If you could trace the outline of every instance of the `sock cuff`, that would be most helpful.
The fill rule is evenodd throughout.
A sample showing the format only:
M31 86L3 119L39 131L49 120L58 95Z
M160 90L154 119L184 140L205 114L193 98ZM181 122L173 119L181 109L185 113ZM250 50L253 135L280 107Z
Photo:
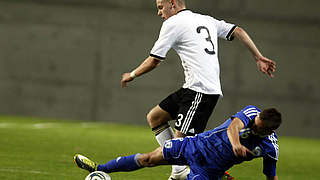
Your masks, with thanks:
M139 164L138 158L141 154L142 153L138 153L134 156L134 160L137 166L140 167L141 167L140 162Z
M163 123L165 124L162 124L156 127L152 128L152 130L155 134L156 136L162 132L166 129L170 127L171 126L167 123Z

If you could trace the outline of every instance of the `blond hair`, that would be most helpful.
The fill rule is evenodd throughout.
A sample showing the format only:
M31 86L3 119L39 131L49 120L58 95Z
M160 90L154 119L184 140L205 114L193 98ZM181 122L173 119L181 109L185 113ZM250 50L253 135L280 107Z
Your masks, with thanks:
M185 6L185 0L175 0L175 1L179 7ZM172 0L165 0L163 1L169 2Z

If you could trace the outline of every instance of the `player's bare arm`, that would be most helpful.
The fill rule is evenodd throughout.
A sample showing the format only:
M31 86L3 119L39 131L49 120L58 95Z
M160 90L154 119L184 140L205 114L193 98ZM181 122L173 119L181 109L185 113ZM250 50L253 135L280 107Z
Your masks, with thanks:
M274 77L275 76L271 73L275 72L276 67L276 63L273 61L263 56L258 49L250 37L241 27L237 27L234 31L232 35L238 39L246 46L253 56L256 61L258 67L260 71L270 76L270 77Z
M247 152L252 154L252 152L240 143L239 134L240 130L245 127L244 126L243 122L238 118L234 118L232 122L230 124L227 130L227 134L230 142L233 148L233 153L234 151L235 156L240 157L245 157L247 156Z
M279 180L278 177L279 176L270 177L266 176L266 180Z
M121 83L122 87L126 87L128 82L132 81L134 78L142 75L148 72L149 72L155 68L159 65L161 61L160 60L150 56L144 60L136 69L131 72L129 72L122 74L122 78Z

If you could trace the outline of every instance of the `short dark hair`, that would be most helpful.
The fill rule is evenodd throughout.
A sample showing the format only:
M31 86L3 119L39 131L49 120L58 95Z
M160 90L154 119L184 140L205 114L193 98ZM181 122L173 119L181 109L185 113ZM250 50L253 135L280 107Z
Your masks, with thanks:
M269 128L271 128L273 130L277 129L280 125L282 123L281 114L276 108L268 108L270 109L266 109L262 111L259 115L260 119L265 122L267 122Z

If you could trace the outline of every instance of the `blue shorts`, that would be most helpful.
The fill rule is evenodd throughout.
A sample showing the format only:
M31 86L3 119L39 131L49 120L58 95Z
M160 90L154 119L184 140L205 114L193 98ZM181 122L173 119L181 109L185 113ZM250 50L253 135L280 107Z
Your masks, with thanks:
M188 176L187 180L220 180L224 172L224 171L214 173L210 170L214 169L214 164L208 165L207 161L200 152L194 140L194 137L188 137L183 139L181 138L166 141L163 147L163 151L164 159L171 164L176 165L189 165L191 171Z

